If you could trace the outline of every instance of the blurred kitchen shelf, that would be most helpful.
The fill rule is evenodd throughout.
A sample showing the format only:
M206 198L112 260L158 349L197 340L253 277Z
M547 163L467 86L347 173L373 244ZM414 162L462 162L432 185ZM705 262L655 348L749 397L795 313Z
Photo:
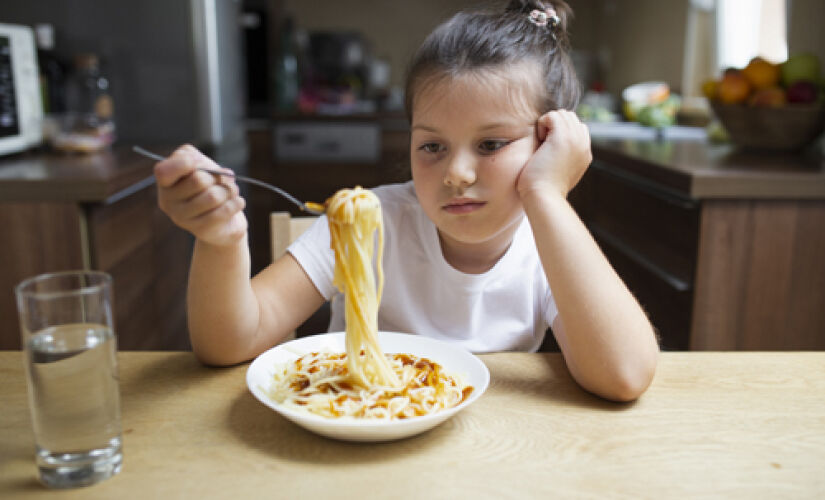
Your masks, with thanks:
M707 139L705 128L695 127L689 127L676 125L663 128L660 132L653 128L645 126L635 122L586 122L592 138L605 139L626 139L642 141L667 140L673 141L686 140L694 141L698 140L702 141Z

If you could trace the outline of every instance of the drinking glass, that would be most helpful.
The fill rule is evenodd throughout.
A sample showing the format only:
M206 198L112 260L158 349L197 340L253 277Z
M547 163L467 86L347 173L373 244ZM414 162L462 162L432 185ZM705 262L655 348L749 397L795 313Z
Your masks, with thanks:
M93 484L119 473L122 461L120 409L115 337L112 312L112 279L107 273L92 271L67 271L36 276L23 281L15 288L27 376L29 401L36 447L36 461L41 482L50 487L66 488Z

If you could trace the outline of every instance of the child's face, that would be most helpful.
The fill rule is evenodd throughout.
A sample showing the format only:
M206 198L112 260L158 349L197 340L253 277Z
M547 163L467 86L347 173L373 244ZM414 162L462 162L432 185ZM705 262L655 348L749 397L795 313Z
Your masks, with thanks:
M411 131L411 157L412 175L418 199L425 212L436 225L443 240L449 244L491 245L499 249L508 245L523 214L523 208L516 189L516 181L522 169L538 146L535 129L538 114L517 84L532 76L524 69L507 74L474 74L444 79L423 89L416 97L413 107Z

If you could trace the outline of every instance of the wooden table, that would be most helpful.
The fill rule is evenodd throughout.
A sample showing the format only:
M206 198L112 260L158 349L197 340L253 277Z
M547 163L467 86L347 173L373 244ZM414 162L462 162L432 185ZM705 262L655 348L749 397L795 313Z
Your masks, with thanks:
M823 498L825 494L825 353L663 353L654 383L640 400L632 404L612 404L587 394L572 381L559 354L504 353L480 356L491 370L491 387L475 404L434 430L402 441L374 444L345 443L319 437L291 424L254 399L245 386L246 365L220 369L202 367L186 352L123 352L119 353L124 435L124 465L120 475L91 487L52 493L37 483L21 352L0 351L0 497L123 498L198 498L202 497L261 498L549 498L553 497L694 498Z

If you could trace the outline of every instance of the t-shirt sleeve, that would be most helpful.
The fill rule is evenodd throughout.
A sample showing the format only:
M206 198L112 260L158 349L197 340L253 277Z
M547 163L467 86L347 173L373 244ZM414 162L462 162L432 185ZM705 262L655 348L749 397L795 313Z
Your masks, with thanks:
M318 290L327 301L337 292L333 282L334 274L334 253L330 247L330 235L326 216L320 216L316 222L290 245L287 250L298 262Z
M548 287L545 299L543 308L546 321L548 325L552 326L554 322L558 315L558 309L553 296L552 292Z

